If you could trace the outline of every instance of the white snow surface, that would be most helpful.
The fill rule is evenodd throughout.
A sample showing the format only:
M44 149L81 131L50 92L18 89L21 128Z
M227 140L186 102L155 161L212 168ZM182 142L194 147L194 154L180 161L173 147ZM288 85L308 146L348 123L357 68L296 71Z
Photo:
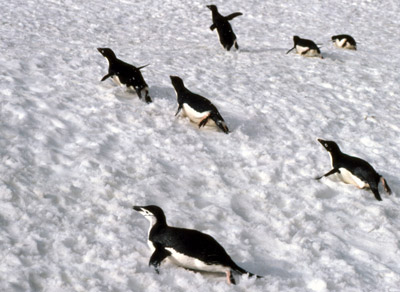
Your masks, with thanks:
M223 1L135 0L87 0L14 0L2 2L0 13L0 239L0 291L400 291L400 217L399 190L400 109L399 105L400 73L400 2L396 0L377 1L361 0L324 1L274 0ZM164 209L169 225L196 229L211 235L224 247L238 265L265 278L237 277L237 286L228 286L224 276L198 273L167 264L161 266L159 276L148 264L151 254L147 244L148 221L131 206L155 204ZM331 178L313 179L331 169L329 155L317 141L317 137L336 141L344 152L367 160L386 178L394 193L390 197L380 188L383 202L377 201L369 190L362 190ZM228 135L212 127L199 128L183 116L174 117L178 104L168 75L179 75L189 89L208 98L216 105L231 131ZM111 47L120 59L137 66L151 64L142 70L154 103L147 104L137 98L136 94L109 81L99 82L109 66L96 47ZM239 11L244 14L231 21L241 49L229 52L222 49L214 32L210 31L211 13L206 4L216 4L223 15ZM292 47L294 34L320 44L324 59L303 57L286 51ZM329 38L338 34L351 34L357 42L357 52L335 48Z

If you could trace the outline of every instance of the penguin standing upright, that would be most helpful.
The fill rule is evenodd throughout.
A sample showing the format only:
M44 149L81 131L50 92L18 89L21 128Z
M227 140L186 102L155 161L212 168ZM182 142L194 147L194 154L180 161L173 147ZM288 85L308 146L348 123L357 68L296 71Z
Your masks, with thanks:
M222 16L218 11L217 7L214 5L206 5L212 12L212 18L213 24L209 27L213 31L216 27L219 38L221 44L225 49L229 51L233 45L236 49L240 49L237 43L236 37L230 24L229 21L238 16L243 14L240 12L233 13L227 16Z
M138 68L134 66L124 62L118 59L113 51L109 48L98 48L97 50L108 60L109 66L108 74L107 74L100 80L103 81L110 77L112 78L114 82L120 85L125 85L129 88L135 91L140 99L144 98L147 103L151 103L152 101L149 95L149 91L148 86L139 70L143 68L147 66L147 65L139 67Z
M224 133L228 134L229 130L224 120L220 114L217 109L209 100L204 97L194 93L188 90L184 85L183 81L180 77L176 76L170 76L171 81L174 88L176 92L178 104L178 109L175 116L182 110L184 115L188 116L191 121L198 124L199 128L206 125L206 124L215 123Z
M346 183L355 185L359 188L370 188L376 199L380 201L382 200L378 190L379 181L381 182L385 190L388 194L391 194L391 190L383 177L375 171L373 167L366 161L359 158L350 156L341 152L339 146L333 141L328 141L320 139L317 139L329 153L333 169L322 176L316 178L318 180L325 176L325 177L333 174L338 173L341 180Z
M356 42L353 37L349 36L351 35L342 34L340 35L336 35L331 37L332 42L333 42L336 47L341 48L352 50L357 50Z
M165 214L161 208L157 206L151 205L149 206L135 206L132 208L142 214L146 219L150 221L150 226L148 234L148 244L153 253L150 258L149 265L154 266L158 274L158 268L162 262L166 259L177 265L188 269L209 272L226 274L228 283L236 284L232 272L240 274L249 274L249 276L255 276L237 265L231 258L220 244L211 236L195 230L167 226Z
M319 47L312 41L307 39L303 39L298 36L294 36L293 39L294 43L294 47L287 51L286 55L287 54L294 49L296 49L296 53L297 53L303 56L312 57L318 57L323 58L320 51Z

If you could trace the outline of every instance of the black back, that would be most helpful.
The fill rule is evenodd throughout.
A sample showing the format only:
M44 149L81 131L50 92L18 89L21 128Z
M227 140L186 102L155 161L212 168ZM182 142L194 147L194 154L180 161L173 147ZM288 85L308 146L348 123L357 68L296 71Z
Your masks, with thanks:
M297 45L304 47L307 47L311 49L316 50L319 52L320 52L319 48L318 47L312 40L304 39L303 39L298 36L293 36L294 46L298 46Z
M174 87L177 94L177 99L179 107L182 107L183 103L187 103L192 108L199 112L210 111L215 112L219 114L217 108L206 98L200 95L194 93L187 89L184 85L183 81L180 77L176 76L170 76L171 82Z

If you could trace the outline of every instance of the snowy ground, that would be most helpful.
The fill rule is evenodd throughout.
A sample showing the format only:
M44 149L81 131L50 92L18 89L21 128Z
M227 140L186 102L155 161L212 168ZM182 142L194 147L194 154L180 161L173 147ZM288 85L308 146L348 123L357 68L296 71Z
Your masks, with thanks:
M364 291L400 291L400 266L399 163L400 129L399 86L400 2L396 0L378 1L301 1L214 1L223 15L239 11L244 14L231 21L240 45L240 52L226 52L220 46L215 32L210 32L211 14L206 7L209 1L147 0L126 1L14 0L3 2L0 14L0 205L0 291ZM146 241L148 222L131 206L154 204L163 207L170 225L198 229L215 237L241 267L266 277L257 280L241 277L237 286L228 286L223 277L201 274L166 265L158 276L148 265L150 254ZM383 202L376 201L371 192L338 182L334 178L312 179L330 169L329 155L317 141L317 137L336 140L345 153L365 158L386 178L394 193L390 197L381 190ZM209 127L200 129L185 118L173 116L178 106L168 75L181 76L189 89L212 100L233 132L228 135ZM152 64L142 70L154 102L148 106L131 93L109 81L99 82L107 70L106 60L97 52L96 47L111 47L122 60L138 66ZM284 53L293 46L293 34L322 44L323 61ZM331 35L349 33L358 41L358 52L335 49L330 42Z

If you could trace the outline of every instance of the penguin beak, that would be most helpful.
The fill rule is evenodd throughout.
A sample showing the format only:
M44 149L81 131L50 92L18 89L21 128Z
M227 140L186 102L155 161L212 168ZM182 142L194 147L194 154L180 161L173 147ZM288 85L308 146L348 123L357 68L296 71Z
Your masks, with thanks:
M133 206L133 209L139 212L142 211L142 207L138 206Z

